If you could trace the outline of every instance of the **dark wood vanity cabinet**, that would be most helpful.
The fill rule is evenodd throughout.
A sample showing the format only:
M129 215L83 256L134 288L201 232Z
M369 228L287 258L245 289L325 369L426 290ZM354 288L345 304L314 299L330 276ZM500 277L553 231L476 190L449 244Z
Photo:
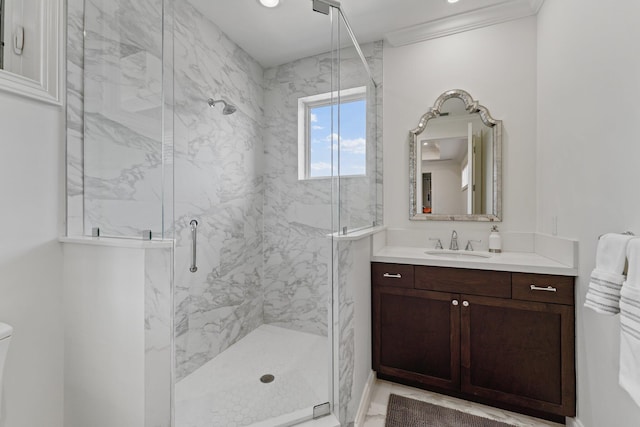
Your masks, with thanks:
M397 381L555 420L560 416L575 416L574 320L573 277L381 263L372 263L373 367L380 378Z
M460 380L460 308L451 304L454 294L387 287L378 287L374 292L373 300L378 320L374 334L374 369L379 373L445 389L455 390L459 388Z

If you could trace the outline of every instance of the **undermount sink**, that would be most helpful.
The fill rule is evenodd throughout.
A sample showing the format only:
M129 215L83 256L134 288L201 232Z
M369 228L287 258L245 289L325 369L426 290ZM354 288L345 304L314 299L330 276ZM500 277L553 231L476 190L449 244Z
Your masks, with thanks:
M490 258L492 255L488 253L484 253L467 251L440 250L439 250L429 250L424 252L425 254L439 257L448 258L475 260L483 258Z

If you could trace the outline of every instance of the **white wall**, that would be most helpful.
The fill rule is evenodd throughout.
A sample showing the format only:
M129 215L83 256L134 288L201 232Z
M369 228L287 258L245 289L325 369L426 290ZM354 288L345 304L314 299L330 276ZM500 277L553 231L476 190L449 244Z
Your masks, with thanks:
M503 142L503 221L501 231L532 231L535 227L536 90L536 18L531 17L459 34L396 48L386 45L384 51L384 124L383 128L384 146L384 223L391 228L406 228L424 230L425 236L450 233L453 227L451 222L408 221L408 131L415 128L420 118L444 91L457 88L465 90L489 110L494 118L503 120L504 129ZM461 223L454 223L463 242L467 237L482 238L484 246L490 230L486 223Z
M349 417L348 421L354 421L365 386L372 369L371 303L371 271L370 267L371 249L371 237L353 241L351 247L352 267L349 273L349 284L352 288L354 311L353 317L354 339L354 360L352 397L349 403L348 413Z
M144 334L145 312L145 255L144 250L72 244L64 244L64 307L65 350L64 427L140 427L145 425L145 338Z
M637 174L640 156L640 141L638 136L640 80L640 57L638 53L640 1L605 2L594 0L574 0L552 1L546 0L538 16L538 207L538 231L553 232L553 216L557 217L558 235L578 238L580 243L579 276L577 282L577 343L578 417L585 427L625 427L638 424L640 409L617 384L619 350L619 319L596 314L582 308L590 272L593 268L597 238L600 233L630 230L640 235L640 203Z
M5 369L4 388L0 426L7 427L62 426L63 345L62 316L62 257L60 245L57 241L60 214L59 197L62 188L60 163L63 154L62 133L62 109L0 92L0 230L0 321L11 324L15 329Z

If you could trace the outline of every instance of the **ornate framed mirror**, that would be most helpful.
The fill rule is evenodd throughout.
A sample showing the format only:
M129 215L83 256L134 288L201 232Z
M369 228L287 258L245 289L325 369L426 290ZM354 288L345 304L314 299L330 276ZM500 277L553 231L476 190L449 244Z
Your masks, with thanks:
M488 109L475 100L465 90L455 89L445 92L436 99L434 106L421 116L418 126L409 132L409 172L410 220L489 221L502 221L502 122L491 117Z

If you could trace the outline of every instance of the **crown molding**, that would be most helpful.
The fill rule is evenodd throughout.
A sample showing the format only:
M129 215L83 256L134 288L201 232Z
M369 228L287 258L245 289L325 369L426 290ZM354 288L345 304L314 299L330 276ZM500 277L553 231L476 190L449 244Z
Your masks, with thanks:
M544 2L544 0L530 0L531 8L534 12L534 14L537 14L542 6Z
M392 47L397 47L450 35L518 19L537 14L544 0L517 0L507 1L491 6L431 21L385 34L385 39Z

